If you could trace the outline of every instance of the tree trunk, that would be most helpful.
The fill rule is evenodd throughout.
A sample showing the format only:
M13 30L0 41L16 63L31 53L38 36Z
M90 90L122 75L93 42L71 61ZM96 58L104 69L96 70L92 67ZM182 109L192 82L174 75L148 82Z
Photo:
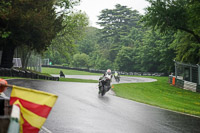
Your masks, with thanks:
M26 69L28 65L28 61L29 61L31 55L31 51L27 51L24 61L24 63L22 67L22 68Z
M2 54L2 58L1 62L0 67L6 68L10 68L13 67L13 59L15 47L14 46L4 45Z

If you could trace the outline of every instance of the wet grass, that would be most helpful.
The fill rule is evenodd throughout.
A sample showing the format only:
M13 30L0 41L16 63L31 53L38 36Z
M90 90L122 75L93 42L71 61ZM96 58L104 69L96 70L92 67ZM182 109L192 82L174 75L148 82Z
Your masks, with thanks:
M200 93L194 92L193 92L172 86L168 83L168 77L151 77L149 78L153 78L158 80L156 82L144 83L132 83L116 84L113 89L115 92L117 96L136 101L167 109L175 111L181 112L198 116L200 116Z
M89 83L98 83L98 81L96 80L92 80L82 79L68 78L60 78L60 81L69 82L76 82Z
M65 75L101 75L103 74L97 73L93 73L82 71L73 70L65 69L52 68L42 67L42 73L53 74L59 74L61 70L62 70Z
M0 76L0 79L24 79L26 78L18 77L10 77Z

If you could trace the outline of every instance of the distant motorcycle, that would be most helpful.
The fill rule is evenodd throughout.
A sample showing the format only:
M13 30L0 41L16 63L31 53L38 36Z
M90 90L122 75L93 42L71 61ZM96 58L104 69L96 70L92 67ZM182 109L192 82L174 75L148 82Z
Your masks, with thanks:
M63 77L65 78L65 74L61 71L60 72L60 78Z
M112 76L107 74L108 75L106 75L101 79L99 81L99 94L102 96L104 96L106 92L108 92L110 90L111 86L111 82Z
M114 76L115 80L115 81L119 83L120 79L120 77L118 76Z

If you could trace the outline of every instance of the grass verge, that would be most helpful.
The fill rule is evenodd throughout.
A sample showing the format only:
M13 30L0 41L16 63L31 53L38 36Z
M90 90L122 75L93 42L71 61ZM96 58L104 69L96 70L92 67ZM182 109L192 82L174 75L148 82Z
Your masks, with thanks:
M52 68L42 67L42 73L53 74L59 74L61 69L65 75L103 75L98 73L93 73L82 71L72 70L66 69Z
M116 84L113 89L115 92L117 96L143 103L148 104L175 111L181 112L198 116L200 116L200 94L195 92L193 92L172 86L166 81L168 81L168 77L150 77L158 80L156 81L158 82L142 83L132 83Z
M0 76L0 79L24 79L26 78L18 77L8 77Z
M80 82L84 83L82 82L87 83L98 83L98 81L96 80L92 80L82 79L68 78L60 78L60 81L69 82Z

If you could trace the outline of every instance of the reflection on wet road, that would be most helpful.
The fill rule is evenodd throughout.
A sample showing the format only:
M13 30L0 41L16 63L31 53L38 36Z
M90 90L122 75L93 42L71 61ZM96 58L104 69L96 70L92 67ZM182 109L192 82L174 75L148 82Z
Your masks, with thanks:
M53 93L59 96L57 101L44 125L47 128L54 133L196 133L200 132L200 118L198 118L169 111L157 108L143 104L128 100L120 98L115 96L110 93L106 93L104 97L98 96L97 84L91 83L82 83L60 82L53 81L29 80L9 80L8 83L20 86L27 87L48 92ZM10 90L9 88L6 93L9 97Z
M120 83L132 83L147 82L153 82L158 80L155 79L148 78L138 77L133 77L121 76L120 81ZM84 79L99 80L99 77L101 76L86 75L65 75L65 78L73 78ZM52 74L52 76L57 77L59 77L59 75ZM114 84L116 83L114 79L114 77L112 80Z

